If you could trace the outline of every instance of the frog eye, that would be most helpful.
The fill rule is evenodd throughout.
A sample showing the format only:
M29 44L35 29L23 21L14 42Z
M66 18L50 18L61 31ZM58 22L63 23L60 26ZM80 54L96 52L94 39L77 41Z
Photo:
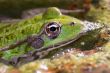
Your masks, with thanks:
M52 39L56 38L59 34L61 30L61 24L56 22L52 22L48 23L45 27L45 34L51 39Z

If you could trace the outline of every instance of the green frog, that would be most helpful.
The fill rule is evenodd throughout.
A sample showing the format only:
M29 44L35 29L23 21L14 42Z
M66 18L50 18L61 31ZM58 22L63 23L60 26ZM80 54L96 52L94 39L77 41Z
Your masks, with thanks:
M18 64L25 63L38 59L40 59L52 56L54 54L58 51L64 49L73 47L76 48L81 48L82 50L89 49L93 48L96 41L98 40L100 31L103 27L104 26L98 23L94 23L86 21L83 21L73 17L65 15L62 14L58 8L54 7L50 7L43 13L36 15L35 17L24 20L15 24L8 25L4 25L0 26L0 54L1 52L0 58L0 62L7 64L17 65ZM67 46L68 45L70 46Z

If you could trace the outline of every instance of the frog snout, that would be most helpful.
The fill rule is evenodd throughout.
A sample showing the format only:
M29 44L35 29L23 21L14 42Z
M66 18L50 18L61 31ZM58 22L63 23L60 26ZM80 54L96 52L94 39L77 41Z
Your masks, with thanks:
M88 31L90 31L101 28L102 27L103 27L100 23L96 23L87 21L83 21L84 29L83 30L87 32Z

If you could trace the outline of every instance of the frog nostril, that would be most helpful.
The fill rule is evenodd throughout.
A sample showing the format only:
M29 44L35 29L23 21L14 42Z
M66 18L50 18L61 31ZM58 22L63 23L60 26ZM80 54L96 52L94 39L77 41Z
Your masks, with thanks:
M73 26L77 23L74 22L71 22L69 25Z

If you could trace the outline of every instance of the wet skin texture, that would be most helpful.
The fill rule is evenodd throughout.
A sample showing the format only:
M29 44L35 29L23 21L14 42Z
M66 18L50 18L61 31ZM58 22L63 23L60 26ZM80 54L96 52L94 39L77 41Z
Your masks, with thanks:
M84 48L88 45L86 42L88 43L90 41L95 39L95 42L97 41L96 38L97 36L98 38L98 34L101 27L97 25L90 23L84 22L73 17L68 16L64 15L62 15L60 11L55 7L49 7L45 12L34 17L30 19L24 20L16 24L13 24L7 27L6 26L8 25L1 26L0 31L0 44L1 50L0 48L1 56L0 61L5 63L6 64L11 64L15 66L20 64L23 63L29 62L34 60L43 58L48 57L52 55L58 51L61 47L70 48L71 45L73 47ZM85 41L84 38L87 36L88 36ZM68 45L69 45L69 47L64 47ZM85 43L87 45L84 47ZM93 43L91 43L92 44L94 44L94 41ZM6 28L3 28L4 27ZM84 45L83 44L84 42Z

